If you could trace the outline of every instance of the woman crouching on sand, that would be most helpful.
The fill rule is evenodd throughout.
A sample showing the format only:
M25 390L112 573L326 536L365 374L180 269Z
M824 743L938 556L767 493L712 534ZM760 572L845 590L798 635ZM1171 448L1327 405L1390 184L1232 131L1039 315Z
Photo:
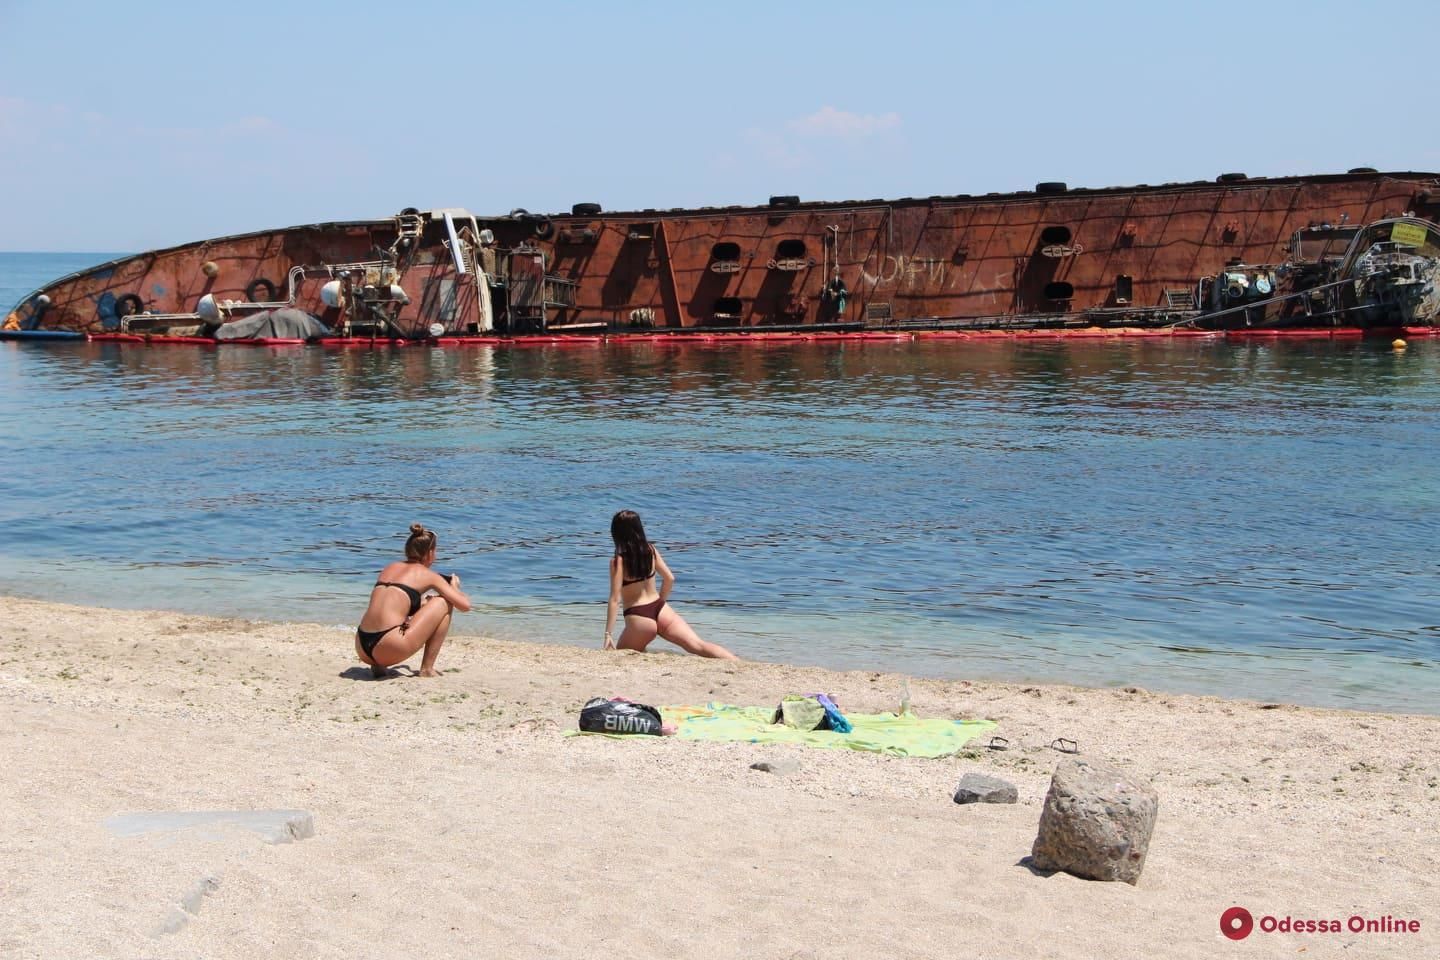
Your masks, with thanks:
M737 659L734 654L720 645L704 641L666 601L674 586L675 578L658 549L647 540L639 514L624 509L614 515L610 526L615 552L609 564L610 588L603 649L631 649L643 652L657 635L696 655L721 659ZM618 610L623 610L624 628L617 642L611 637ZM653 580L658 572L662 582L660 589L656 590Z
M358 657L370 666L376 679L390 675L388 668L406 660L424 647L419 675L423 677L439 676L435 663L451 624L453 609L467 612L472 608L469 599L459 588L459 575L442 576L430 569L436 557L437 538L434 532L417 523L411 525L411 532L405 546L406 560L389 564L380 572L356 633L355 647Z

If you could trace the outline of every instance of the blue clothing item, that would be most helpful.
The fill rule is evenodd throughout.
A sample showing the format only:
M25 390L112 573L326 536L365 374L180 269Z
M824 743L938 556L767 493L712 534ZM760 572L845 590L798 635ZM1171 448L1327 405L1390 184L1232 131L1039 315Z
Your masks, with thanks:
M818 701L825 711L829 729L841 733L850 733L853 729L851 724L838 707L826 694L818 693L811 695Z

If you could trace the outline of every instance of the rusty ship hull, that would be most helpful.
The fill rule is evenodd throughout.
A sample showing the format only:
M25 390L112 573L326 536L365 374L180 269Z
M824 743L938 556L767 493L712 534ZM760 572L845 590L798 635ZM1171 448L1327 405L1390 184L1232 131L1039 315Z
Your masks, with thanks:
M1266 178L1227 174L1213 181L1091 189L1048 183L1020 193L815 203L780 195L759 206L608 212L591 203L576 204L569 213L478 216L459 208L405 211L393 217L305 225L211 239L125 257L58 279L25 297L6 317L5 332L16 338L77 336L131 341L258 342L302 340L442 342L675 335L982 333L1254 331L1333 333L1372 329L1433 330L1434 313L1399 313L1355 302L1348 278L1334 279L1363 224L1404 221L1405 237L1419 230L1424 253L1440 255L1440 229L1425 239L1440 211L1440 174L1357 169L1345 174ZM234 335L245 318L274 310L301 311L320 322L300 336Z

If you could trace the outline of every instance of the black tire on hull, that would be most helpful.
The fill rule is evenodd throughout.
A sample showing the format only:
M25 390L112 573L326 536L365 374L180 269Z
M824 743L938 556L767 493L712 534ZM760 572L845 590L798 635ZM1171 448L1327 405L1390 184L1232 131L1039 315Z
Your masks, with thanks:
M247 300L253 303L274 301L277 294L277 286L266 278L261 277L254 280L245 289ZM263 288L265 294L264 298L257 297L257 293Z
M124 317L137 315L144 311L144 303L138 295L133 293L126 293L115 299L115 313L117 317Z

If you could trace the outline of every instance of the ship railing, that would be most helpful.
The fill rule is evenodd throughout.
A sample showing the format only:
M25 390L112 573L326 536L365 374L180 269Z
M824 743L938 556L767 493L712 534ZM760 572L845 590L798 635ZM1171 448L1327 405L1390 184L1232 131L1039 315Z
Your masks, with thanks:
M289 295L292 303L295 299L299 282L307 277L325 276L331 278L344 273L357 273L362 276L370 269L383 272L385 268L396 269L393 261L385 260L375 260L344 263L326 264L315 266L296 266L291 268L288 275Z
M294 302L293 297L291 299L266 301L232 300L222 300L217 302L217 306L223 311L229 313L240 311L256 311L283 308L293 306Z
M382 271L387 268L394 268L393 262L385 260L377 260L307 266L301 265L293 266L287 273L287 299L264 301L232 300L222 300L217 304L225 313L246 312L292 307L296 304L300 283L307 277L322 277L332 278L344 273L358 273L363 277L368 270Z
M171 326L181 323L204 326L206 321L199 313L146 313L132 314L119 318L119 329L122 334L160 326Z
M297 285L297 271L301 271L305 268L292 267L287 278L287 298L283 300L257 301L228 299L217 301L216 306L221 310L222 314L284 308L293 306L295 302Z

